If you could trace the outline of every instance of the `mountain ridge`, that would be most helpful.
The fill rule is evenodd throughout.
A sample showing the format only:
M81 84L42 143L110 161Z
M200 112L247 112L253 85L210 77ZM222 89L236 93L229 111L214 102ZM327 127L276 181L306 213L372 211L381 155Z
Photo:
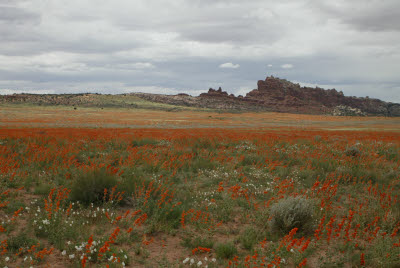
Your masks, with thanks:
M264 111L309 114L320 114L366 116L400 116L400 104L388 102L373 98L344 96L343 92L332 89L324 89L317 87L302 87L285 79L269 76L264 80L258 80L257 89L253 89L244 96L229 94L220 88L216 90L212 88L196 97L183 93L171 95L144 93L130 93L113 95L109 94L90 93L72 94L24 94L0 95L0 103L27 103L43 105L64 105L97 107L121 107L142 108L139 100L173 106L179 106L214 109L225 111L236 111L240 112L251 111ZM149 109L155 106L149 105Z

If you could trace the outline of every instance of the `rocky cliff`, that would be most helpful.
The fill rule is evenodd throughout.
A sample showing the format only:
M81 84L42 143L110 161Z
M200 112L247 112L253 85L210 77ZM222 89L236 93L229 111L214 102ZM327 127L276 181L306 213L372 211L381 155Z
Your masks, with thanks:
M245 103L249 106L254 108L272 111L317 114L356 115L400 116L400 104L384 102L378 99L352 97L344 96L343 92L332 89L327 89L306 87L302 87L298 84L293 83L283 79L276 78L271 76L257 82L258 88L253 90L248 93L244 97L240 96L236 97L225 92L220 88L217 90L209 89L208 93L199 94L201 98L220 100L224 99L227 102ZM341 112L337 111L349 111L349 113ZM353 113L355 108L358 113Z

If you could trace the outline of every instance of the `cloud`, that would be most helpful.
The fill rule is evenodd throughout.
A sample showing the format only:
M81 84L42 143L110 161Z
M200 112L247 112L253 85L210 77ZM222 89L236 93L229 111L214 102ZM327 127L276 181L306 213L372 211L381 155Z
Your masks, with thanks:
M115 65L112 66L114 67L124 69L132 69L130 70L139 69L151 69L155 68L155 65L149 62L137 62L135 63L123 63Z
M370 0L366 5L364 0L345 1L293 0L274 1L270 0L241 1L237 0L134 0L97 1L93 0L70 0L66 6L63 0L0 0L0 89L16 90L53 90L57 92L77 92L89 89L112 93L139 87L152 92L157 90L197 92L212 87L221 86L230 93L239 92L239 88L256 88L256 82L268 75L319 85L335 85L337 89L352 95L365 96L367 87L369 96L391 100L397 97L396 91L400 86L398 67L400 63L400 0ZM234 68L236 72L229 72L224 68Z
M1 6L0 4L0 22L6 23L10 23L23 24L34 22L35 23L39 23L41 18L40 14L21 8L9 6Z
M328 17L340 21L341 23L349 25L361 31L400 31L400 3L396 0L391 0L379 1L375 0L369 1L367 5L364 0L355 0L351 1L339 0L334 2L314 0L309 2L311 6ZM358 11L354 12L355 8Z
M219 68L223 68L236 69L240 67L240 65L238 64L234 64L230 62L228 62L226 63L221 64L220 63Z
M16 93L20 93L37 94L53 94L57 93L53 90L15 90L3 89L1 90L0 91L0 95L8 95Z
M292 69L294 67L293 64L282 64L281 67L283 69Z

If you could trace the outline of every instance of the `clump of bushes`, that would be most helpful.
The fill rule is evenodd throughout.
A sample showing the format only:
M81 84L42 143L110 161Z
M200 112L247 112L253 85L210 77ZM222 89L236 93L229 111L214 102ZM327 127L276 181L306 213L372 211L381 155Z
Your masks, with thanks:
M258 231L253 228L246 228L241 234L239 238L240 242L242 245L244 249L249 250L253 249L253 247L257 242Z
M107 192L110 192L112 188L118 184L118 180L116 176L108 172L105 168L101 168L93 171L87 172L83 172L76 177L72 184L71 188L70 197L71 201L78 201L83 204L87 205L91 203L99 203L103 202L105 189L107 189Z
M314 136L314 141L316 142L320 142L322 139L323 138L319 135L315 135L317 136Z
M7 241L8 246L7 249L14 253L14 252L18 252L19 249L24 248L29 248L34 245L35 245L39 242L37 239L29 237L27 233L23 232L24 233L20 233L16 234L16 236L9 237Z
M227 242L229 243L223 243L217 244L215 248L216 254L218 259L227 259L231 258L235 255L237 254L237 250L235 246L232 242Z
M148 145L155 145L159 144L159 141L154 139L148 138L141 138L143 139L139 139L133 140L131 142L131 146L134 147L138 147Z
M361 155L361 152L358 147L354 146L350 146L352 147L347 148L345 152L346 156L357 157Z
M313 227L314 211L314 205L312 201L299 196L297 197L290 197L283 199L276 203L272 205L270 211L272 218L271 224L271 228L273 231L277 231L282 234L286 234L294 228L298 228L298 232L308 233L312 231Z

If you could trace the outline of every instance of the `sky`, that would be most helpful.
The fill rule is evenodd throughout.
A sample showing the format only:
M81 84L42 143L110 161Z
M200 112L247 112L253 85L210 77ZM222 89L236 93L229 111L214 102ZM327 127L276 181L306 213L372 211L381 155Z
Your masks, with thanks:
M68 0L0 0L0 95L20 92L35 93L74 93L87 92L110 93L146 92L167 94L186 93L193 95L218 87L233 94L243 94L257 87L257 81L272 75L311 87L334 88L348 96L370 97L400 103L400 0L279 0L167 0Z

